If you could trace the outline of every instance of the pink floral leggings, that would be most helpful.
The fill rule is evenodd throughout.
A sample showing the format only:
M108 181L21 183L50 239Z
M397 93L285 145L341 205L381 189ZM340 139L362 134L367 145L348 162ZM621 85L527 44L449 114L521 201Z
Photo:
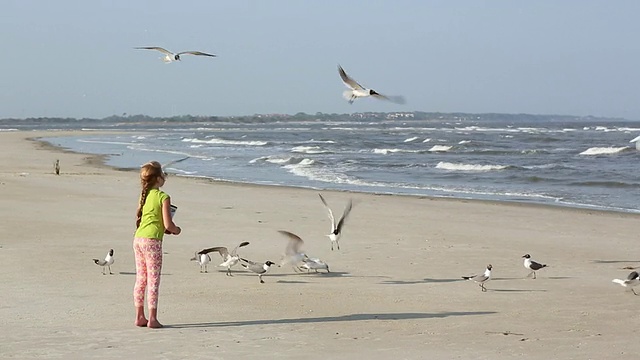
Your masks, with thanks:
M134 238L133 246L136 264L136 280L133 293L134 299L134 306L139 307L144 306L145 289L148 287L147 299L149 308L157 309L159 288L163 254L162 249L162 241L157 239L143 238Z

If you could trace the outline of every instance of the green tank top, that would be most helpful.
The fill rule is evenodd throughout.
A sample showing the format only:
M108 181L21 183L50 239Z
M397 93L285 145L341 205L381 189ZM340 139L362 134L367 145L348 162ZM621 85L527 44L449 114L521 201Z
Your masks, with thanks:
M158 239L162 240L163 239L165 227L163 222L162 209L162 204L164 200L169 198L169 195L158 189L151 189L148 194L144 205L142 209L142 215L140 224L135 233L135 237Z

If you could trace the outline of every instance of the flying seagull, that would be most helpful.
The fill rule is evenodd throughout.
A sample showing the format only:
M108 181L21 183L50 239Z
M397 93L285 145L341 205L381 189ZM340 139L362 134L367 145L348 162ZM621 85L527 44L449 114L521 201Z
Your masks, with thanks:
M536 271L548 266L546 264L542 264L535 261L531 260L531 256L528 254L526 254L521 257L524 258L524 267L532 271L527 276L527 277L533 274L533 279L536 279Z
M491 279L491 274L492 266L493 265L489 264L483 274L480 274L468 276L463 276L462 278L466 280L470 280L474 281L479 284L479 285L484 293L486 290L484 283L485 283Z
M304 242L299 236L290 232L282 230L279 230L278 232L288 237L289 241L287 245L285 250L285 254L282 259L280 266L284 265L289 264L293 267L295 271L300 271L298 264L308 256L300 250Z
M614 279L611 281L625 287L630 288L634 295L638 295L633 288L634 287L640 284L640 275L637 271L633 271L628 275L626 280L616 279Z
M206 53L198 51L183 51L178 53L174 53L165 49L161 47L136 47L133 49L137 49L156 50L166 55L161 59L166 63L170 63L174 61L181 61L181 55L186 54L201 56L216 57L216 55Z
M94 263L99 266L103 266L102 273L104 275L106 275L106 269L108 266L109 272L110 274L114 274L111 272L110 265L114 264L114 259L113 254L114 256L114 250L110 249L106 256L104 260L97 259L93 259Z
M331 221L331 230L328 236L331 242L331 250L333 250L335 244L338 250L340 249L339 244L339 240L342 235L342 228L346 219L350 212L352 208L352 203L351 199L345 208L342 216L338 222L336 223L334 216L330 208L325 200L320 193L318 194L327 211L328 216Z
M227 276L233 276L231 273L230 268L238 263L240 258L237 254L238 248L243 247L249 245L249 242L242 242L234 248L230 253L226 247L214 247L202 250L196 254L201 257L204 255L209 256L208 253L213 252L217 252L222 256L223 262L218 266L227 267ZM192 258L191 260L196 260L196 258ZM210 257L208 261L211 261Z
M338 70L343 83L350 89L343 92L343 96L351 105L358 97L365 97L372 96L375 98L385 100L399 104L403 104L406 102L402 96L387 96L383 95L372 89L365 88L357 82L352 78L348 76L342 67L338 64Z
M276 264L268 260L264 263L257 263L240 257L240 264L245 268L259 275L260 283L265 283L262 279L262 275L266 274L271 266Z

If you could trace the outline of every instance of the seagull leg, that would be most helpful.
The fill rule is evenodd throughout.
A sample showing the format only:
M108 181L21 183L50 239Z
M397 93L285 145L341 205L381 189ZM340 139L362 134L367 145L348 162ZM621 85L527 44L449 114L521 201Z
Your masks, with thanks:
M105 267L103 267L102 272L103 275L106 275Z
M533 271L533 279L536 279L536 273L537 272Z
M634 294L634 295L638 295L632 287L631 289Z
M227 271L226 275L229 276L233 276L230 271L230 267L227 267Z
M109 271L110 275L114 275L113 274L111 270L109 265Z
M262 274L257 275L259 276L260 282L260 283L264 283L264 281L262 279Z
M340 250L339 242L337 241L336 240L337 249Z

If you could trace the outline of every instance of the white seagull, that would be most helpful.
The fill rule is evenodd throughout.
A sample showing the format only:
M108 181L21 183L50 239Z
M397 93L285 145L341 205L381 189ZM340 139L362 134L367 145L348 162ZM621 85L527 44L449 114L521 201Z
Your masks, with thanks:
M238 248L243 247L249 245L249 242L242 242L234 248L230 253L226 247L214 247L202 250L195 255L200 255L200 258L205 255L209 257L208 252L217 252L222 256L223 262L219 266L223 267L227 267L227 276L233 276L230 271L230 268L238 264L240 258L237 254ZM211 261L210 257L207 262L207 263ZM191 260L196 260L196 258L192 258Z
M289 264L293 267L295 271L300 271L298 264L308 256L300 250L304 242L299 236L290 232L282 230L279 230L278 232L288 237L289 241L287 245L285 250L285 254L282 259L280 265L281 266Z
M489 264L483 274L480 274L468 276L463 276L462 278L466 280L471 280L477 283L478 283L484 293L486 290L484 283L485 283L491 279L491 274L492 266L493 265Z
M342 234L342 228L346 219L350 212L352 208L352 203L351 199L345 208L342 216L338 222L336 223L334 216L330 208L325 200L320 193L318 194L327 211L328 216L331 221L331 230L328 236L331 242L331 250L333 250L335 244L338 250L340 249L339 244L339 240Z
M521 257L524 258L524 267L532 271L527 276L527 277L531 276L532 273L533 275L533 279L536 279L536 271L546 267L548 266L546 264L542 264L535 261L531 260L531 256L528 254L526 254Z
M343 92L343 96L351 105L358 97L365 97L372 96L375 98L385 100L396 103L400 104L404 104L406 102L402 96L386 96L379 93L372 89L365 88L353 79L347 75L343 68L338 64L338 70L343 83L350 89Z
M113 254L114 256L114 250L110 249L106 256L104 260L97 259L93 259L94 263L99 266L103 267L102 271L103 275L106 275L106 269L108 266L109 272L110 274L114 274L111 271L110 266L114 263L114 259Z
M276 264L268 260L264 263L257 263L240 257L240 264L245 268L259 275L260 283L265 283L262 279L262 275L266 274L271 266Z
M211 261L211 257L207 254L209 253L202 253L202 251L198 252L196 252L194 257L189 260L192 261L197 261L200 267L200 273L208 273L207 266Z
M613 279L612 282L619 284L622 286L629 288L634 294L634 295L638 295L633 288L634 287L638 285L640 285L640 275L637 271L633 271L628 275L626 280L617 279Z
M301 268L305 269L309 272L311 270L315 270L315 272L318 272L318 270L326 270L328 274L330 272L329 267L327 263L317 258L311 258L307 257L302 260L303 264L302 263Z
M137 49L156 50L166 55L162 59L166 63L170 63L174 61L181 61L181 55L186 54L201 56L216 57L216 55L202 52L198 51L183 51L178 53L174 53L165 49L161 47L136 47L133 49Z

